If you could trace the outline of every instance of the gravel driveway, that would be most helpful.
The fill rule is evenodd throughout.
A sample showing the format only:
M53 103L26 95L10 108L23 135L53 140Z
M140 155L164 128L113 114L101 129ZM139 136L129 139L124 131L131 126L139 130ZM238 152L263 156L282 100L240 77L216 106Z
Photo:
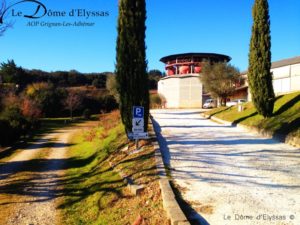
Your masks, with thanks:
M249 133L243 129L215 123L200 116L200 110L164 110L151 110L155 122L155 126L165 163L171 167L173 179L179 187L185 200L190 203L196 212L192 216L193 221L199 221L194 224L229 225L250 225L254 224L269 225L282 225L286 224L295 225L300 225L300 149Z

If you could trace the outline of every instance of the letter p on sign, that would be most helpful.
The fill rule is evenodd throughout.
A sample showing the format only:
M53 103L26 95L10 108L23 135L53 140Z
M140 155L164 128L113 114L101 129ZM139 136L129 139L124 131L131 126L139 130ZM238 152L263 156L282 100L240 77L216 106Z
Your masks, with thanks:
M144 107L140 106L133 106L133 118L144 118Z

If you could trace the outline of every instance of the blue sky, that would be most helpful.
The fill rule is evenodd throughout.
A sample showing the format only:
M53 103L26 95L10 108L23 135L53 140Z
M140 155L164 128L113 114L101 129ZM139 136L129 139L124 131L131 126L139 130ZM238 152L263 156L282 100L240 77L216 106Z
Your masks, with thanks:
M91 27L54 27L50 28L41 26L31 27L26 25L31 20L26 18L13 16L9 13L9 19L14 20L14 28L7 31L0 39L0 63L9 59L14 59L17 65L30 69L39 69L50 71L75 69L81 72L95 72L114 71L115 61L115 46L117 34L117 28L118 0L38 0L51 10L69 13L73 9L84 9L88 11L104 11L109 12L109 16L88 18L80 17L60 17L46 16L34 21L45 22L83 22L96 23ZM164 65L158 60L163 56L174 54L190 52L209 52L225 54L233 58L231 63L243 71L247 69L248 63L248 54L252 20L251 11L254 0L217 0L213 1L201 0L147 0L147 27L146 36L148 69L155 69L164 70ZM272 49L272 61L283 59L300 55L300 0L287 0L283 1L269 0L271 23ZM23 3L14 7L15 11L21 11L25 14L33 14L36 7L33 3ZM17 1L7 0L8 5Z

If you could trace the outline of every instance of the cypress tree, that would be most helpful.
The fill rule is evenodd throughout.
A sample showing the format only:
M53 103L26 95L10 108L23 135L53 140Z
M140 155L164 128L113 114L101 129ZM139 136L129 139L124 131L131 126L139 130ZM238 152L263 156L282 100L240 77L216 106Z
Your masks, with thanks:
M145 0L119 0L119 5L118 28L116 65L117 83L117 88L120 98L120 109L123 125L124 123L126 132L131 132L132 126L132 106L143 106L145 110L145 115L144 119L145 123L145 130L147 130L147 125L149 113L149 94L148 85L147 66L146 57L145 34L146 28L145 24L146 18L146 5Z
M271 67L271 49L270 22L268 0L255 0L255 2L252 11L253 20L251 41L250 41L249 64L248 74L249 84L253 102L259 114L263 115L265 117L271 117L273 110L275 97L272 82L272 75L270 71Z

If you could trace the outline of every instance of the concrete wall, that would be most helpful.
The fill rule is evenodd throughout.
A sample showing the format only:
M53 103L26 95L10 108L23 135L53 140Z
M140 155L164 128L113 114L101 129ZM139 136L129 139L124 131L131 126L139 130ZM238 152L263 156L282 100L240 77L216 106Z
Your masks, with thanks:
M158 82L158 93L162 95L166 98L166 108L202 108L202 83L200 82L199 75L179 75L175 76L166 77L162 79Z
M278 95L295 91L299 91L300 89L300 64L293 64L295 65L290 65L271 69L271 72L273 72L273 85L275 94Z
M158 93L163 96L166 100L166 107L177 108L179 108L179 79L173 77L168 79L164 78L162 79L158 82Z
M292 65L291 68L291 91L300 91L300 63L298 64Z
M276 96L283 94L289 93L291 92L300 91L300 63L299 63L291 65L283 66L271 69L271 71L273 74L273 85L274 91ZM250 90L248 87L248 101L252 101Z

